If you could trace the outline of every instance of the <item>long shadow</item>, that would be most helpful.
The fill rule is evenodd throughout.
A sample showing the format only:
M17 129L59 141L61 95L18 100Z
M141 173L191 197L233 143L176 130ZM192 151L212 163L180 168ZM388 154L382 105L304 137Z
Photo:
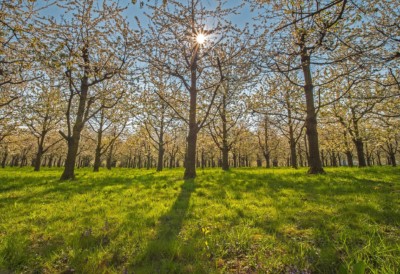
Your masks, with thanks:
M160 217L157 232L155 237L148 245L145 251L135 265L132 265L132 270L136 273L170 273L179 272L179 270L170 268L174 265L170 263L177 260L179 256L179 241L178 236L183 226L184 220L188 211L191 196L195 189L195 180L185 180L181 186L181 190L170 210L164 215Z

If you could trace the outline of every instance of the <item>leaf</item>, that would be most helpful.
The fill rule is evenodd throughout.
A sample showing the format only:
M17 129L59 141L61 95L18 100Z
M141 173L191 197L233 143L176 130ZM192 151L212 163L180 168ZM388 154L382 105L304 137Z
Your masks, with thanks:
M363 261L359 261L361 262L358 262L353 265L353 269L352 273L355 274L364 274L365 272L366 266L367 266Z

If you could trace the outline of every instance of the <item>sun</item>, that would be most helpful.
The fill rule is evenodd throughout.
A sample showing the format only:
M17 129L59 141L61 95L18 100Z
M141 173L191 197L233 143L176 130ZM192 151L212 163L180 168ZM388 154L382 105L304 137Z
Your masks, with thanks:
M199 44L203 44L205 42L206 38L206 36L204 34L200 33L198 34L197 34L196 38L196 42Z

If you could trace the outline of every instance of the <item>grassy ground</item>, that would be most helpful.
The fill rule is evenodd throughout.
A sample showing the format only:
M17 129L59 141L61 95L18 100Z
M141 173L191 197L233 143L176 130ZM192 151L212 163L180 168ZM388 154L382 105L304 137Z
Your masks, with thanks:
M347 168L327 169L328 175L308 176L305 169L235 169L229 172L214 170L199 171L195 181L182 181L183 170L167 170L161 173L144 170L115 169L94 174L88 169L80 169L76 181L59 182L60 169L45 169L38 174L29 169L7 168L0 171L0 273L256 273L365 273L395 273L400 272L400 169L382 168L351 169Z

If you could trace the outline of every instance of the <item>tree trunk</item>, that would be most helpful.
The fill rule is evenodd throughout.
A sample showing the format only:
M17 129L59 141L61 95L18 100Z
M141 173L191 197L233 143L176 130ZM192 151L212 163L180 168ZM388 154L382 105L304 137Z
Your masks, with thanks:
M190 94L189 117L189 130L187 138L187 149L185 165L184 179L192 179L196 177L196 157L197 135L198 131L197 118L196 119L197 113L197 49L196 47L195 51L193 61L191 65L191 79Z
M270 153L264 153L264 157L266 161L266 168L270 168L271 167L270 162L271 161L270 158Z
M61 180L65 180L74 179L75 177L75 173L74 173L78 149L80 138L80 131L78 130L74 130L74 132L73 136L68 139L67 157L66 158L65 165L63 173L61 177Z
M347 159L348 165L351 167L355 166L354 165L353 160L353 156L352 152L348 150L348 151L345 152Z
M364 147L362 139L358 138L359 139L353 139L353 141L356 147L357 154L359 165L357 166L361 167L365 167L367 166L366 163L365 155L364 151Z
M53 164L54 155L51 154L49 157L49 158L48 162L47 167L51 168Z
M95 156L93 170L94 172L98 172L101 164L101 145L100 147L98 142L95 152Z
M390 162L393 167L396 167L397 165L396 161L395 152L391 151L389 153Z
M34 171L40 171L41 164L42 160L43 151L43 147L39 145L38 150L36 154L35 162L34 167Z
M222 170L227 171L229 170L229 149L227 145L225 144L224 143L222 150Z
M106 168L109 170L111 170L112 166L113 156L113 150L114 144L112 144L109 148L109 152L106 163Z
M309 165L310 167L308 173L311 174L317 174L324 173L320 157L319 150L319 144L317 126L316 112L314 104L314 98L312 78L311 74L310 61L310 56L308 55L306 47L303 44L301 55L301 63L304 76L305 83L304 88L306 100L306 104L307 110L305 127L306 125L306 133L308 141L309 155Z
M6 147L5 150L2 160L1 165L2 168L5 168L7 162L8 154L8 147Z
M85 113L87 100L88 90L89 88L87 75L85 74L81 80L81 84L78 109L76 115L75 123L72 132L72 136L69 136L66 138L68 146L67 149L67 156L64 171L61 177L61 180L75 179L75 173L74 173L76 161L77 154L81 135L84 125ZM84 59L88 59L88 51L83 49Z
M158 151L158 156L157 167L157 171L162 171L163 169L164 158L164 154L165 150L163 145L163 141L160 141Z

